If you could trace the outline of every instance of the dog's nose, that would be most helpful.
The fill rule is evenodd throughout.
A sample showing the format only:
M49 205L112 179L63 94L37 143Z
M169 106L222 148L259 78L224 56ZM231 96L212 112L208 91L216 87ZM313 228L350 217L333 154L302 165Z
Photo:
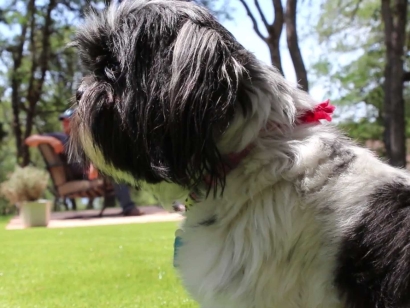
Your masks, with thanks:
M79 89L76 91L76 102L79 103L81 99L84 92L83 90Z

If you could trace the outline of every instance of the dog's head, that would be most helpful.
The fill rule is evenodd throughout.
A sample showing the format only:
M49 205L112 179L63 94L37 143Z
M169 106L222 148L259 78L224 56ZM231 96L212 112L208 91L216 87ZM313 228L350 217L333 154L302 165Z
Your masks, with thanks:
M191 2L174 0L127 0L117 6L112 6L102 12L94 12L89 14L84 25L79 28L74 42L87 75L77 91L77 109L72 129L74 149L83 148L90 161L100 170L116 178L135 183L142 181L149 183L170 182L189 188L201 182L206 174L216 186L224 186L225 174L220 167L224 160L224 154L242 150L254 136L244 125L245 121L258 121L256 131L262 126L260 117L255 120L255 99L262 95L254 85L265 83L260 63L237 42L231 34L217 22L207 10ZM291 122L291 112L282 108L276 117L284 123ZM268 105L263 122L272 111ZM261 87L273 87L278 86L267 83Z

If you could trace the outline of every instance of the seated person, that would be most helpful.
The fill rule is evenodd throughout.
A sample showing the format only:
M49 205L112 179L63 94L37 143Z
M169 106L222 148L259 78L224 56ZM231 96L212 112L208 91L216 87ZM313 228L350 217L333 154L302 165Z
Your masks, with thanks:
M42 143L47 143L53 148L55 152L61 156L64 161L68 161L65 147L69 139L70 129L70 119L74 111L73 109L69 109L59 116L63 128L63 132L57 132L38 135L32 135L25 140L26 144L31 147L36 147ZM139 216L144 214L135 204L131 199L128 186L121 184L113 183L116 196L121 206L125 216ZM69 163L68 165L74 178L78 180L86 178L86 173L82 167L82 165L78 163ZM97 170L91 165L88 175L88 179L92 180L98 177Z

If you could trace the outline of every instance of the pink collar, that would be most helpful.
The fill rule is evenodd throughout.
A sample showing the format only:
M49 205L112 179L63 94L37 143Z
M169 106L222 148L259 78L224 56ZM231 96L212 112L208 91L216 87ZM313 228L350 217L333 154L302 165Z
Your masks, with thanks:
M326 120L330 122L332 120L332 116L336 106L331 105L329 99L317 105L314 109L303 114L299 119L299 124L308 124L315 123L319 124L321 120ZM228 154L226 162L224 166L226 175L227 174L238 166L243 159L249 154L254 147L254 145L250 143L245 149L238 153L232 153ZM191 192L190 197L192 201L189 205L185 204L187 209L191 207L195 203L200 200L195 192ZM204 180L206 184L211 184L210 178L206 176ZM186 201L189 202L188 198Z
M309 111L302 115L299 119L299 124L308 124L315 123L319 124L321 120L326 120L330 122L332 120L332 116L336 106L331 105L329 99L317 105L313 110ZM237 167L244 158L250 153L254 146L250 143L245 149L238 153L231 153L227 155L227 161L229 165L227 171L232 170Z

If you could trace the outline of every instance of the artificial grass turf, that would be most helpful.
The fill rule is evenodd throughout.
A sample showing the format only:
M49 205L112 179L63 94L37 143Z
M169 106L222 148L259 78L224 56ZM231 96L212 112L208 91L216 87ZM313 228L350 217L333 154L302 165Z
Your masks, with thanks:
M105 307L120 308L136 307L143 308L167 307L172 308L198 308L197 304L192 301L183 289L172 265L173 243L177 223L158 223L59 229L38 228L8 231L4 229L6 223L5 219L0 219L0 308L37 308L80 307L101 308Z

